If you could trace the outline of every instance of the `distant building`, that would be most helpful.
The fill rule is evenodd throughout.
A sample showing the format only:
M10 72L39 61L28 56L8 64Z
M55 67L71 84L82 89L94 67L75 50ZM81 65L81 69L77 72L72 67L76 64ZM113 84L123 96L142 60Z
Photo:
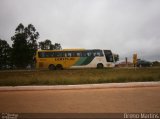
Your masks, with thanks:
M133 63L129 61L125 62L127 61L123 61L116 63L116 65L114 66L119 67L133 67Z

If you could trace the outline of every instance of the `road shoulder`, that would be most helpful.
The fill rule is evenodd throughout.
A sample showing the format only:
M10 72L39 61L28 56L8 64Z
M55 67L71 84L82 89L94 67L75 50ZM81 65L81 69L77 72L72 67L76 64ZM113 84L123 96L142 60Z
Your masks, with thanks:
M51 86L51 85L35 86L4 86L0 87L0 91L26 91L24 90L29 91L44 90L65 90L80 89L96 89L111 88L126 88L147 87L160 87L160 81L156 82L137 82L121 83L112 83L96 84L91 84L75 85L57 85Z

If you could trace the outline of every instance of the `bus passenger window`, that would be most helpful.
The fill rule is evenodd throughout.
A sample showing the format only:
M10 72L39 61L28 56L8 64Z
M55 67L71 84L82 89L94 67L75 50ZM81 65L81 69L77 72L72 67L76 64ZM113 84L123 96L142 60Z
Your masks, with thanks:
M58 57L63 57L63 53L61 52L56 52L58 53Z
M87 56L92 56L92 52L91 51L87 51Z
M41 52L38 52L38 57L41 58L42 56Z
M70 52L68 52L67 56L70 57L72 57L72 53Z
M54 57L57 57L58 55L56 51L54 54Z
M79 53L78 51L76 54L77 57L80 57L81 55L80 51Z
M100 50L100 56L103 56L102 50Z
M93 51L93 56L96 56L96 51Z
M38 54L39 58L45 58L45 52L39 52Z
M63 52L63 57L67 57L67 52Z
M50 57L50 52L45 52L45 57L48 58Z
M86 57L87 56L87 52L83 51L82 53L83 57Z
M95 52L95 56L103 56L103 54L101 50L96 50Z
M50 52L50 57L54 57L54 52Z
M100 56L100 52L97 52L97 56Z
M72 57L76 57L76 52L72 52Z

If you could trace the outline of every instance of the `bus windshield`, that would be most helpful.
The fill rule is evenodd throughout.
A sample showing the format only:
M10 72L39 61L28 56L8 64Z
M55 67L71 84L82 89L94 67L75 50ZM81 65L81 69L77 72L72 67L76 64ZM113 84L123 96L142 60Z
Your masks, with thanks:
M114 62L113 56L111 50L104 50L105 57L108 63L109 62Z

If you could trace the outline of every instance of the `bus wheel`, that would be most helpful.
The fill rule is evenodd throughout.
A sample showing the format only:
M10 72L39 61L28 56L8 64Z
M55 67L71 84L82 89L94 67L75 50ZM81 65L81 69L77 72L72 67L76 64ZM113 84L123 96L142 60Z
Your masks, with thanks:
M97 69L102 69L104 67L102 63L98 63L100 64L97 64Z
M57 70L62 70L63 68L64 67L60 64L57 64L56 67Z
M52 64L51 65L50 64L48 68L50 69L48 70L55 70L57 68Z

